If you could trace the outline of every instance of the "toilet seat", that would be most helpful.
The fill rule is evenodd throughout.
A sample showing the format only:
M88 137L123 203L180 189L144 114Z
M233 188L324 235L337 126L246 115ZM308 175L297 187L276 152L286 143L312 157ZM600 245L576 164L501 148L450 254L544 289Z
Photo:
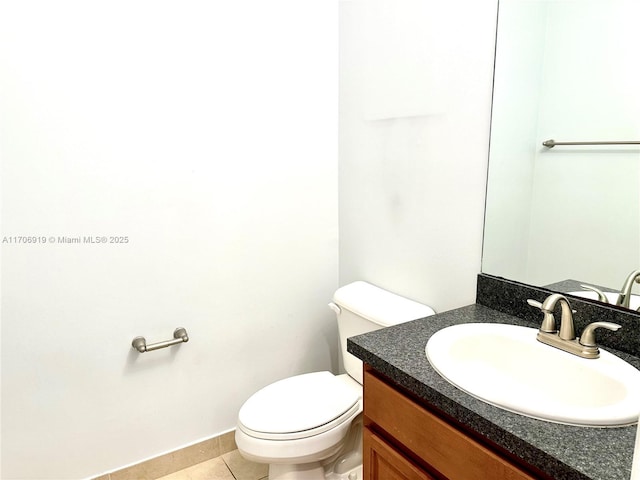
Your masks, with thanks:
M324 371L300 375L284 379L269 385L257 392L245 402L238 414L238 427L250 437L268 440L293 440L311 437L335 428L346 421L350 422L354 415L359 412L361 395L347 384L329 372Z

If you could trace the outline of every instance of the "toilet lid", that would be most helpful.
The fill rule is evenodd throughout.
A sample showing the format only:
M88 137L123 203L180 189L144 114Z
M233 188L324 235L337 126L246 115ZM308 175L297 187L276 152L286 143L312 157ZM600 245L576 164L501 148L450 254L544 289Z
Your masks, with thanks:
M239 426L249 434L263 438L301 438L321 433L341 423L359 409L360 396L357 391L340 381L331 372L316 372L300 375L281 380L265 387L249 398L241 408L238 415Z

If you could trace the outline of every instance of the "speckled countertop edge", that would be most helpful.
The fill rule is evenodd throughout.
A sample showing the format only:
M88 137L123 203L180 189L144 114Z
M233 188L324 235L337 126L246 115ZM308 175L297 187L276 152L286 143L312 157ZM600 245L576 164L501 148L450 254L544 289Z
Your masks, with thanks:
M506 411L480 401L455 387L441 377L430 365L425 354L426 343L432 334L445 327L462 323L505 323L532 327L530 322L482 305L476 304L348 339L348 351L361 359L408 391L438 408L487 439L558 480L626 480L630 478L636 426L616 428L591 428L568 426L541 421ZM640 358L608 349L640 369Z

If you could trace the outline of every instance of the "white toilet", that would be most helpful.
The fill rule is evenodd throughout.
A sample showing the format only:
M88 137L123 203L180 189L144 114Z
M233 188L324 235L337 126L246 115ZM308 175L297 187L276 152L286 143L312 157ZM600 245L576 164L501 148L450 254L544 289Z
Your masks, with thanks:
M269 463L269 480L360 480L362 476L362 362L347 351L347 338L378 329L431 315L435 312L429 307L397 295L362 281L358 281L337 289L329 306L336 312L343 362L347 374L335 375L327 371L304 374L278 381L265 387L250 397L239 410L235 439L240 453L249 460L260 463Z

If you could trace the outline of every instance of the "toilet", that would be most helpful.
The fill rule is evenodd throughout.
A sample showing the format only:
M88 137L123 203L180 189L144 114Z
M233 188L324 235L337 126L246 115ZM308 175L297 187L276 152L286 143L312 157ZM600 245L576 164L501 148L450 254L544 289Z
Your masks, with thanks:
M336 313L344 368L347 373L337 375L324 371L303 374L284 379L268 385L251 396L239 410L235 438L239 452L250 461L269 464L269 480L362 480L362 362L347 351L347 338L393 325L425 317L435 313L430 307L397 295L363 281L358 281L339 288L334 294L330 308Z

